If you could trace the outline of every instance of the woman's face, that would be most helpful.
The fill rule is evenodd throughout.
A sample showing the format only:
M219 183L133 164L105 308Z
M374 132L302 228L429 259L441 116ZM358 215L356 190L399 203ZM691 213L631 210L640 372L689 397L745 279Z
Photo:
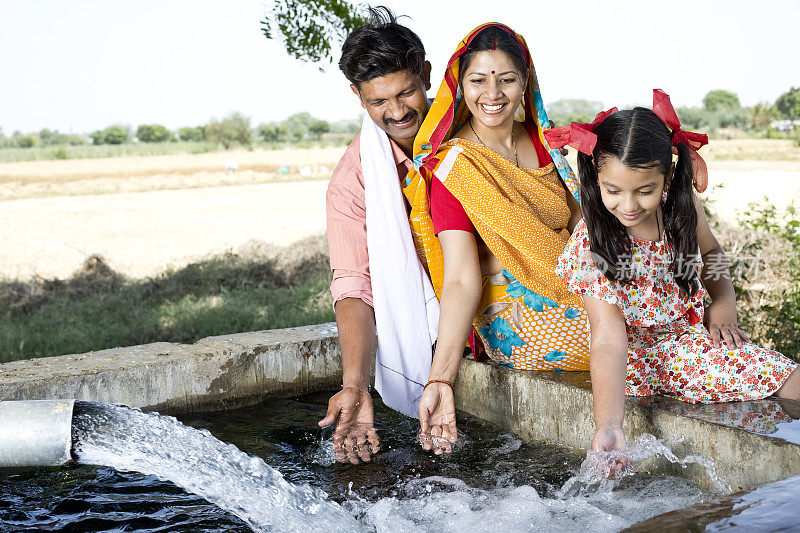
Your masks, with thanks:
M488 50L475 53L462 79L462 92L466 105L474 117L487 127L496 127L513 121L514 114L522 99L525 81L508 55L500 50Z

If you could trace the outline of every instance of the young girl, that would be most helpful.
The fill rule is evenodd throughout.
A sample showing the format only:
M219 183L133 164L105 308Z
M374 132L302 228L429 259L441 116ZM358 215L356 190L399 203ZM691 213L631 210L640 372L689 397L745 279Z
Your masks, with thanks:
M602 113L592 124L577 124L548 132L551 147L570 143L577 148L584 219L577 225L556 269L571 291L582 296L588 315L591 333L590 360L596 427L591 446L593 451L610 451L627 446L622 428L626 395L664 395L692 403L709 403L758 399L773 395L800 400L800 376L794 362L779 353L751 344L745 333L738 328L735 296L725 255L711 231L703 209L691 186L704 190L704 165L694 150L708 139L682 130L667 95L658 89L654 96L654 111L646 108ZM707 292L712 304L703 305Z

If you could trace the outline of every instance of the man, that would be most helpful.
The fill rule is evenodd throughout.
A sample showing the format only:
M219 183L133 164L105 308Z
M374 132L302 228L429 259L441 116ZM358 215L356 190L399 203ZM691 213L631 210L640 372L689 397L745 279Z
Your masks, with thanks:
M333 276L331 287L340 340L343 370L343 389L330 399L326 417L318 423L321 427L336 423L334 447L338 461L356 463L369 460L379 449L379 441L373 425L373 403L368 391L372 353L375 347L376 328L367 240L364 174L362 168L359 134L351 143L333 173L327 194L327 227ZM344 43L339 67L351 83L351 88L372 121L388 135L400 185L411 167L413 141L430 106L425 92L430 89L430 63L426 61L423 44L416 34L398 23L389 9L381 7L370 10L371 18L367 24L351 33Z

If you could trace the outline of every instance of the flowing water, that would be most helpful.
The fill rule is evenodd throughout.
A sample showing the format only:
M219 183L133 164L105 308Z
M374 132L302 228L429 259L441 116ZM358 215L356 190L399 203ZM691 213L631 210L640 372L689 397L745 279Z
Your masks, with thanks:
M701 457L676 458L665 444L650 438L638 441L627 454L629 469L616 481L598 476L597 457L584 458L537 442L526 442L483 421L459 414L459 446L449 458L424 453L415 442L416 423L376 403L376 419L383 450L371 463L358 466L334 462L329 429L319 430L315 422L324 416L327 394L319 394L294 400L272 400L256 406L224 412L186 415L181 420L119 406L78 402L74 426L75 456L82 465L0 475L0 531L379 531L563 531L615 531L658 514L699 502L715 495L682 478L658 474L652 463L698 463L708 468L709 479L714 480L713 465ZM637 471L646 462L648 471Z

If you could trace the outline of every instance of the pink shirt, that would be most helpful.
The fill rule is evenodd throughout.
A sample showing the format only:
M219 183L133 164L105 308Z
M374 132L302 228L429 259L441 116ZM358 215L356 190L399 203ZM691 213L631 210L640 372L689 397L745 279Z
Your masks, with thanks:
M326 197L327 227L331 269L333 273L333 279L330 288L334 303L344 298L359 298L373 307L373 302L367 245L367 237L364 180L360 157L360 133L348 147L334 171L329 184ZM401 183L412 166L410 158L390 138L390 142Z

